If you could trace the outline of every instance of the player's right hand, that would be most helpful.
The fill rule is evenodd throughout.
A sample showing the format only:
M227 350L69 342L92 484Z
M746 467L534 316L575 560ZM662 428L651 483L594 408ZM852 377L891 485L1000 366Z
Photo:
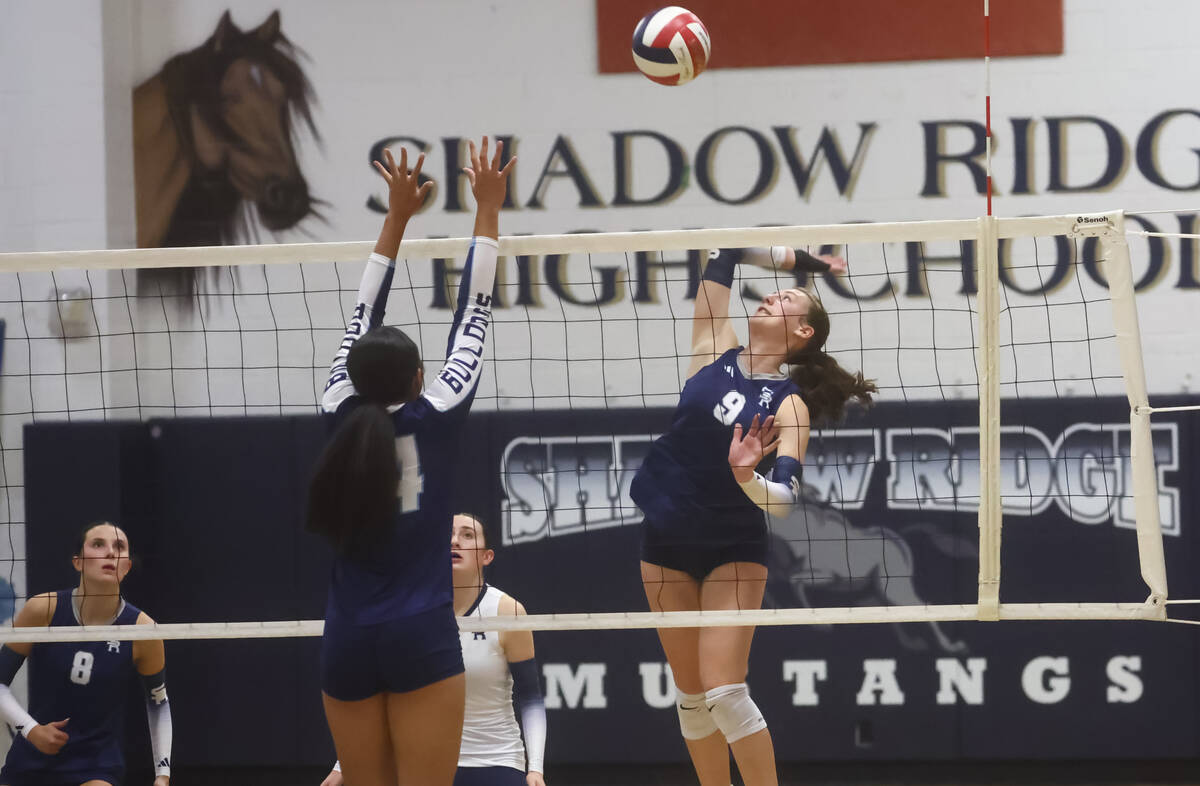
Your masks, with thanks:
M329 774L322 782L320 786L344 786L344 779L340 771L333 770Z
M484 135L478 149L473 141L469 141L470 166L462 168L469 178L473 194L480 208L499 210L502 206L506 195L507 180L516 162L516 157L511 158L501 167L502 154L504 145L502 141L496 141L494 157L488 159L489 139Z
M830 271L836 274L843 274L847 271L848 267L846 259L840 256L832 255L817 255L816 258L826 263L830 266Z
M62 730L68 722L70 718L45 724L39 724L32 729L28 736L28 740L38 750L47 755L57 755L69 739L68 734Z

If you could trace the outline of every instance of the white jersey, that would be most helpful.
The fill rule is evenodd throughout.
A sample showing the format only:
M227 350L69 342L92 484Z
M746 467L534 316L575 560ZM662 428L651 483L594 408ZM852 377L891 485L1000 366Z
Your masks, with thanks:
M510 767L525 773L525 751L513 706L513 680L496 631L460 633L466 680L466 697L464 721L458 767ZM464 616L479 617L497 616L499 603L504 593L496 588L485 584L478 603Z

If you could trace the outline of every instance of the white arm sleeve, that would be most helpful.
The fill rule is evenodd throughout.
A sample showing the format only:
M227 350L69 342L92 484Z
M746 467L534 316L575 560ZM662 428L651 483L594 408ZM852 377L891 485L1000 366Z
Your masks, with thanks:
M13 694L9 685L0 684L0 715L15 731L28 738L29 732L38 724L21 705Z
M171 772L170 758L172 750L173 728L170 707L165 701L160 705L155 705L151 699L147 698L146 703L152 753L154 761L155 776L170 776Z
M332 770L340 773L341 771L340 760L336 761L335 760L334 766L333 764Z
M371 253L363 273L355 307L350 316L346 331L333 361L322 399L322 407L325 412L334 413L340 404L356 392L346 370L346 359L355 341L367 330L381 323L394 269L394 261L376 253Z
M797 480L793 478L790 484L772 481L755 472L752 478L745 482L739 483L746 496L759 507L772 515L781 516L786 516L796 504L799 498L799 485Z
M755 266L772 270L785 261L788 249L783 246L773 246L769 247L751 247L743 249L742 262Z
M547 733L547 721L544 701L523 703L521 717L521 725L526 747L527 771L544 773L544 756Z
M498 250L498 241L488 237L474 237L468 253L459 289L455 315L448 342L446 361L423 395L437 411L446 412L470 401L478 384L482 370L482 359L487 331L491 320L491 307Z
M165 670L153 675L143 675L143 684L145 688L145 700L155 775L169 777L171 773L170 759L172 754L173 728L170 707L165 684Z

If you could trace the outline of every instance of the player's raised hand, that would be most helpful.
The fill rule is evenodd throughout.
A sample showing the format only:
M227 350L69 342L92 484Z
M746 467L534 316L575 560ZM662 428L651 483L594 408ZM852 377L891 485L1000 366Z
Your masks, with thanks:
M479 208L488 208L499 210L505 199L507 180L517 159L514 155L503 167L499 166L502 159L503 141L497 141L494 155L488 160L489 139L485 134L478 149L473 141L469 142L470 166L463 168L471 184L472 190Z
M389 185L389 213L407 220L420 209L433 185L432 181L420 184L420 175L424 160L424 153L419 154L415 165L409 171L406 148L401 148L399 165L397 164L390 149L384 149L385 164L376 160L372 163Z
M768 416L760 425L760 415L755 415L750 427L744 434L741 424L735 424L729 451L728 459L735 478L740 483L748 481L753 477L755 468L765 457L776 450L780 441L779 429L775 424L775 419L773 415Z
M32 729L28 736L28 740L38 750L47 755L57 755L69 739L69 735L63 729L68 722L69 718L58 721L54 721L48 724L39 724Z
M844 274L847 270L847 262L844 257L833 255L817 255L816 258L824 262L830 266L830 272L837 274Z

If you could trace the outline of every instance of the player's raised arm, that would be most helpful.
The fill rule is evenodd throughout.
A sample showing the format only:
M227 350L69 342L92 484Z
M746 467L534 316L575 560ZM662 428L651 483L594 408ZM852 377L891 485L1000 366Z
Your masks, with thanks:
M479 382L487 331L491 321L491 306L498 252L499 214L505 198L508 177L516 160L515 156L501 168L502 143L497 142L494 157L488 158L489 141L485 135L478 149L472 141L469 146L471 166L465 167L477 204L473 237L461 278L454 317L448 341L446 361L423 395L439 411L446 412L463 405L469 406Z
M689 367L688 378L728 350L738 345L738 339L729 320L728 311L736 264L747 264L771 270L790 271L798 269L814 273L844 273L847 268L845 259L834 255L814 256L801 249L794 249L784 246L718 249L710 252L694 307L692 343L692 359Z
M425 154L420 154L412 170L408 170L407 151L402 148L398 165L389 149L384 151L386 163L373 162L389 187L389 209L373 252L369 258L363 273L355 306L349 317L347 328L333 361L322 399L323 410L333 412L347 398L355 392L346 369L346 360L353 343L366 331L382 324L387 298L391 286L396 256L408 222L423 203L433 185L432 180L421 185L420 176Z

